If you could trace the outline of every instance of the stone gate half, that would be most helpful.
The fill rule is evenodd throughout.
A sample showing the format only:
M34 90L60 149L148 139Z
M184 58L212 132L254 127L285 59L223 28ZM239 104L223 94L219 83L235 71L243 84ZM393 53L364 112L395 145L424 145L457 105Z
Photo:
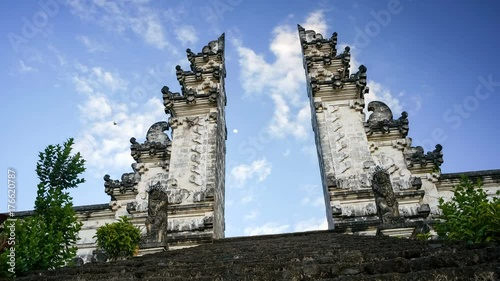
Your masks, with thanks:
M225 112L226 98L224 86L225 71L224 58L224 34L218 40L212 41L197 54L187 49L187 57L190 63L190 71L184 71L180 66L176 66L176 75L181 87L181 93L172 93L166 85L161 90L168 121L161 121L154 124L148 129L145 143L139 143L135 138L131 139L131 154L136 162L132 166L133 172L123 174L121 180L112 180L107 174L104 178L105 192L111 196L111 205L116 218L124 215L131 216L133 223L143 229L144 238L140 246L142 254L167 248L172 249L196 245L216 239L224 238L224 198L226 138Z

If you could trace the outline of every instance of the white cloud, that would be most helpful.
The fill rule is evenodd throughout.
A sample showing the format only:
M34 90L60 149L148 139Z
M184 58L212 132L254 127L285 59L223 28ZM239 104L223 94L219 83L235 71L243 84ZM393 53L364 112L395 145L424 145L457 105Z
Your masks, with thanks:
M297 222L294 226L294 232L300 232L318 230L324 230L328 229L328 224L326 218L310 218L312 219Z
M91 95L84 104L79 106L82 115L85 115L85 118L89 120L100 120L104 119L108 117L112 114L112 110L110 105L107 99L103 96L97 96Z
M19 66L18 68L19 72L23 73L30 72L35 72L39 70L35 68L30 66L26 65L23 60L19 60Z
M238 132L238 130L237 129L233 129L233 133L237 134Z
M257 210L252 210L251 212L244 216L244 220L254 220L259 216L260 212Z
M284 233L288 232L290 227L288 224L280 224L273 222L269 222L261 226L248 227L244 229L244 231L245 235L250 236L269 234L273 234Z
M367 106L369 102L374 101L381 101L387 104L391 110L394 116L394 118L398 118L403 110L402 103L397 97L402 97L405 93L392 94L390 90L386 87L379 83L372 80L368 80L367 85L370 91L365 97L365 103L366 105L364 111L367 116L370 114L367 110ZM350 73L353 74L357 72L360 65L361 65L357 59L361 50L357 49L356 46L350 46L351 50ZM343 50L348 44L342 43L339 50Z
M90 68L81 64L77 63L74 67L82 73L73 76L73 81L75 85L77 91L88 94L94 94L98 92L105 93L113 93L117 91L123 91L127 88L128 82L122 79L119 74L104 70L102 67L94 67Z
M271 135L278 138L284 138L290 135L298 139L306 139L309 127L310 111L304 91L305 77L302 62L302 56L300 44L296 27L291 25L279 25L273 31L273 37L269 47L275 58L274 62L268 62L262 54L258 54L254 51L244 46L240 40L232 40L239 55L239 62L241 69L240 80L247 96L260 95L266 90L266 96L271 97L275 107L274 113L268 128ZM323 11L315 11L308 16L304 24L305 29L315 29L320 32L324 32L326 28Z
M196 35L196 30L193 26L189 25L183 25L175 28L176 38L184 45L191 45L197 42L198 40L197 33Z
M301 195L303 196L300 203L302 205L304 205L318 208L323 209L325 208L325 204L324 197L321 186L313 185L304 185L300 187Z
M165 118L163 103L160 98L152 98L141 105L131 110L121 95L112 95L117 91L123 91L127 89L127 81L121 79L119 73L112 73L98 66L94 67L88 67L81 64L74 67L80 72L73 77L73 82L77 91L84 93L84 101L78 106L83 127L75 139L75 149L81 152L87 163L88 170L93 174L101 176L107 173L118 174L130 171L130 165L134 162L130 154L130 138L135 137L139 139L144 139L147 130L152 124Z
M313 30L317 32L317 33L321 33L324 37L326 37L327 27L326 22L324 18L324 12L322 11L315 11L310 14L303 25L303 27L307 30Z
M317 147L313 144L309 145L306 145L302 146L301 151L304 155L308 156L308 158L312 161L318 161Z
M251 202L255 199L254 198L253 194L248 194L244 196L240 199L240 203L242 204L246 204Z
M80 35L75 38L79 41L86 47L87 51L92 53L95 52L105 52L109 51L109 48L105 43L94 40L88 37L83 35Z
M136 36L140 37L148 44L160 49L167 47L175 53L176 51L166 39L165 31L162 25L160 12L146 5L148 1L120 1L116 2L103 0L97 1L69 0L67 3L70 8L72 13L84 20L104 27L115 33L125 36L127 31L131 31Z
M264 181L271 173L272 166L264 157L263 159L254 161L249 165L242 164L233 168L231 171L231 174L235 181L238 186L242 186L249 180L257 176L259 182Z

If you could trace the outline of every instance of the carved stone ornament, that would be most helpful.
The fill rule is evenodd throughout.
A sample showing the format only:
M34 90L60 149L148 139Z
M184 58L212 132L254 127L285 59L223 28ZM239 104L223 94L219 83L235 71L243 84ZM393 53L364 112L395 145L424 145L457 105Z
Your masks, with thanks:
M417 164L421 166L426 166L429 164L433 165L438 168L444 161L443 160L442 146L439 144L437 144L434 151L428 152L424 155L424 150L421 146L413 147L408 148L405 152L405 160L408 167L412 167Z
M148 202L148 216L146 222L147 238L146 236L147 242L162 242L166 240L167 229L168 223L168 197L167 193L163 189L159 181L157 184L151 187L149 191Z
M146 136L146 141L142 144L137 142L135 138L131 138L131 154L134 159L138 162L140 162L141 155L147 154L151 156L159 157L163 159L170 155L171 141L169 137L165 132L169 130L170 126L169 122L163 121L153 124L149 129Z
M129 191L137 193L137 189L136 187L139 182L141 178L140 174L136 171L130 173L124 173L121 178L121 180L112 180L108 174L103 177L104 181L105 193L113 197L116 195L115 190L118 188L119 194L123 194Z
M302 26L298 25L299 36L302 46L304 50L309 48L309 46L313 46L317 48L317 49L321 48L324 44L328 44L330 47L330 54L323 57L325 64L330 64L332 58L336 56L336 52L337 38L338 35L335 31L329 39L325 39L322 34L316 32L312 30L305 30Z
M379 132L385 134L389 133L394 130L399 131L402 137L406 137L408 133L409 129L409 122L407 118L408 116L407 112L402 112L401 117L397 119L393 119L393 115L391 109L384 103L380 101L373 101L368 104L368 111L373 112L368 119L368 121L364 123L366 135L371 135L375 132Z
M165 86L161 89L166 113L175 116L175 112L173 108L176 101L184 101L188 104L196 104L196 98L204 97L208 98L212 102L216 102L219 93L217 85L221 78L225 77L224 58L224 33L218 39L210 42L203 48L201 53L196 54L189 49L186 50L188 60L191 62L190 71L184 71L179 64L176 67L176 76L181 88L181 93L176 93L170 92L169 88ZM187 77L194 77L194 80L200 83L201 89L196 86L186 84ZM208 80L208 86L202 85Z
M373 175L372 180L372 189L375 196L375 200L377 208L377 213L383 224L389 224L398 223L404 221L400 216L398 203L395 197L391 182L390 176L388 172L379 166L377 166Z

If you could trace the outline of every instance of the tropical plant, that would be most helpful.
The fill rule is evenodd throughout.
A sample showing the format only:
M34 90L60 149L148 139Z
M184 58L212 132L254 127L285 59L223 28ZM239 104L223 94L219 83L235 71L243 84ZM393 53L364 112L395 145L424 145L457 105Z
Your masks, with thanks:
M468 178L464 176L460 179L460 183L453 188L453 197L450 201L446 201L442 198L439 199L439 207L442 212L441 218L443 221L435 225L436 231L440 237L448 240L459 241L465 241L469 243L477 243L493 241L500 242L500 196L500 191L496 192L497 196L489 199L487 194L483 188L480 179L475 184Z
M108 224L108 223L98 228L94 237L97 238L97 247L105 251L105 252L111 260L115 260L128 257L133 256L138 246L141 239L141 231L133 225L128 217L124 216L116 222Z

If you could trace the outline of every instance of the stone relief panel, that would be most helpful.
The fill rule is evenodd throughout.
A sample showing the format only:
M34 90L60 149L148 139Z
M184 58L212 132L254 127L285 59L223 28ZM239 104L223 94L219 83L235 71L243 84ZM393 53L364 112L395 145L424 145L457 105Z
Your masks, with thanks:
M322 110L325 117L325 123L320 130L324 130L328 139L328 143L331 148L330 158L325 157L324 161L330 160L333 167L333 173L336 180L337 188L352 190L370 187L370 180L369 173L364 164L372 162L367 139L361 121L362 116L359 112L344 104L337 104L330 102L322 102L326 110ZM329 163L324 163L327 168Z
M401 191L417 187L419 185L413 180L417 177L412 176L412 173L407 169L403 154L401 150L396 148L392 146L378 146L377 144L377 149L373 151L372 155L374 160L376 164L386 170L390 175L392 185L395 191Z
M178 190L173 197L173 203L178 204L186 204L198 201L199 192L205 192L207 184L207 169L209 137L216 137L209 134L209 127L215 125L210 123L210 115L203 115L183 118L182 126L178 126L174 132L173 149L170 164L169 178L176 181L176 185L172 185L172 190ZM192 195L198 194L196 197Z

